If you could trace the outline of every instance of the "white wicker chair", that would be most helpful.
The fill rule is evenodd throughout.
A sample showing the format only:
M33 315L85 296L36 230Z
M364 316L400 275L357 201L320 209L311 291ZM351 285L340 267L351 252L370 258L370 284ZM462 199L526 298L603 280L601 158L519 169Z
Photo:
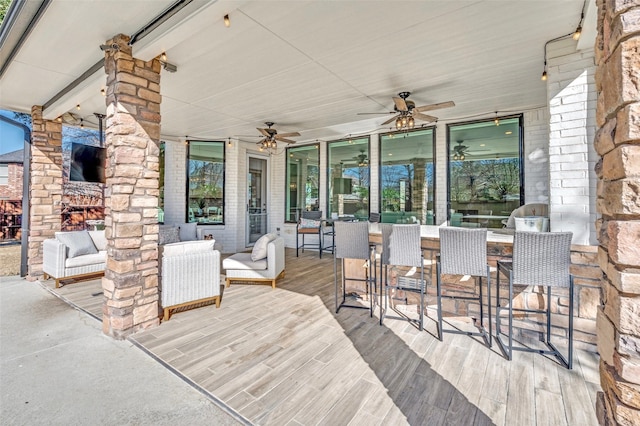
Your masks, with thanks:
M162 245L160 274L161 278L161 301L164 314L164 320L168 320L173 310L187 306L209 302L215 302L216 307L220 307L220 252L214 249L214 240L206 240L202 241L191 241Z

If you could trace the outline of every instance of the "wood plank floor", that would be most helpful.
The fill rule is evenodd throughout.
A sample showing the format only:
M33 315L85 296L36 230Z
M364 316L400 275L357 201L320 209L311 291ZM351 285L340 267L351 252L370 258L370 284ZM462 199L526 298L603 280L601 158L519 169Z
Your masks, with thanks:
M233 285L224 291L220 308L211 305L178 313L158 327L135 334L131 339L165 364L252 423L262 425L438 425L442 424L553 425L598 425L595 413L595 392L600 389L597 354L576 350L573 370L564 369L555 360L537 354L516 352L512 361L505 360L496 345L490 350L478 339L462 335L445 334L443 343L435 337L434 312L430 311L425 332L406 321L386 319L383 326L365 310L343 309L336 315L334 311L333 259L329 254L320 260L316 253L308 251L296 259L294 250L287 249L286 275L275 290L266 285ZM53 290L53 280L43 283L61 297L100 319L102 302L100 280L65 285ZM409 306L407 312L415 312L415 306Z

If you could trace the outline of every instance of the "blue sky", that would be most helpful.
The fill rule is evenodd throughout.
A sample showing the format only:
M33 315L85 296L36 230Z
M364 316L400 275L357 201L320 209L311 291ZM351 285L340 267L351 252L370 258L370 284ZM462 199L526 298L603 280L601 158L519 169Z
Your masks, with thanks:
M21 127L13 126L3 121L0 121L0 154L4 154L10 152L24 148L24 135ZM12 111L0 110L0 114L10 119L14 119Z

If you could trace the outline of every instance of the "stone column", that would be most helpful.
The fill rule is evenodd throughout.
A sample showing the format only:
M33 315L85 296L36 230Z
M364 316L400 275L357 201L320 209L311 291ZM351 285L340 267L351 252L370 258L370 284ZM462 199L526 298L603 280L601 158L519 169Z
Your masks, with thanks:
M159 189L160 84L160 62L156 59L145 62L133 58L128 36L119 35L105 43L120 46L105 52L105 70L107 74L107 97L106 138L107 158L105 172L106 178L105 214L106 236L108 242L107 265L102 284L106 300L103 309L103 333L121 339L141 329L159 325L158 286L158 254L157 245L158 235L157 212Z
M54 233L61 230L62 170L62 123L43 119L43 106L33 106L32 111L31 156L29 199L30 207L28 247L28 281L36 280L43 274L42 270L43 256L42 252L43 240L55 237Z
M597 319L598 348L600 355L600 374L603 391L598 395L597 410L599 422L604 425L640 425L640 246L638 242L640 235L640 0L598 0L598 35L596 43L596 56L597 64L596 83L598 95L595 147L601 158L596 168L598 175L597 207L603 218L599 224L599 263L605 274L603 281L603 305L599 310Z

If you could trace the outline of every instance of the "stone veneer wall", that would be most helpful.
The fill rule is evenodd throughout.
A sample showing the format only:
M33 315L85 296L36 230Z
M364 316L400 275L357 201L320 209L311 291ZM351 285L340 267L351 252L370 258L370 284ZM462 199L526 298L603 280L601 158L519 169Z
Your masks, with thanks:
M53 238L56 231L61 231L62 171L62 123L43 119L43 106L33 106L32 110L31 157L29 198L30 208L28 246L28 280L35 280L42 276L43 253L42 249L44 239Z
M117 44L119 49L105 52L105 70L107 74L107 97L106 139L107 157L105 172L106 178L105 217L106 237L108 242L106 271L102 282L105 298L103 309L103 332L115 338L124 338L138 330L159 325L158 276L158 234L157 213L159 185L160 91L160 62L156 59L146 62L133 58L128 36L118 35L105 44L110 45Z
M598 35L596 43L596 59L598 66L596 76L598 99L596 120L598 128L595 139L595 147L601 158L596 169L599 177L597 206L602 218L599 228L599 263L606 276L603 282L603 305L599 310L597 319L601 385L603 390L598 396L597 409L599 423L607 425L640 425L640 246L638 242L640 238L640 0L598 0Z

